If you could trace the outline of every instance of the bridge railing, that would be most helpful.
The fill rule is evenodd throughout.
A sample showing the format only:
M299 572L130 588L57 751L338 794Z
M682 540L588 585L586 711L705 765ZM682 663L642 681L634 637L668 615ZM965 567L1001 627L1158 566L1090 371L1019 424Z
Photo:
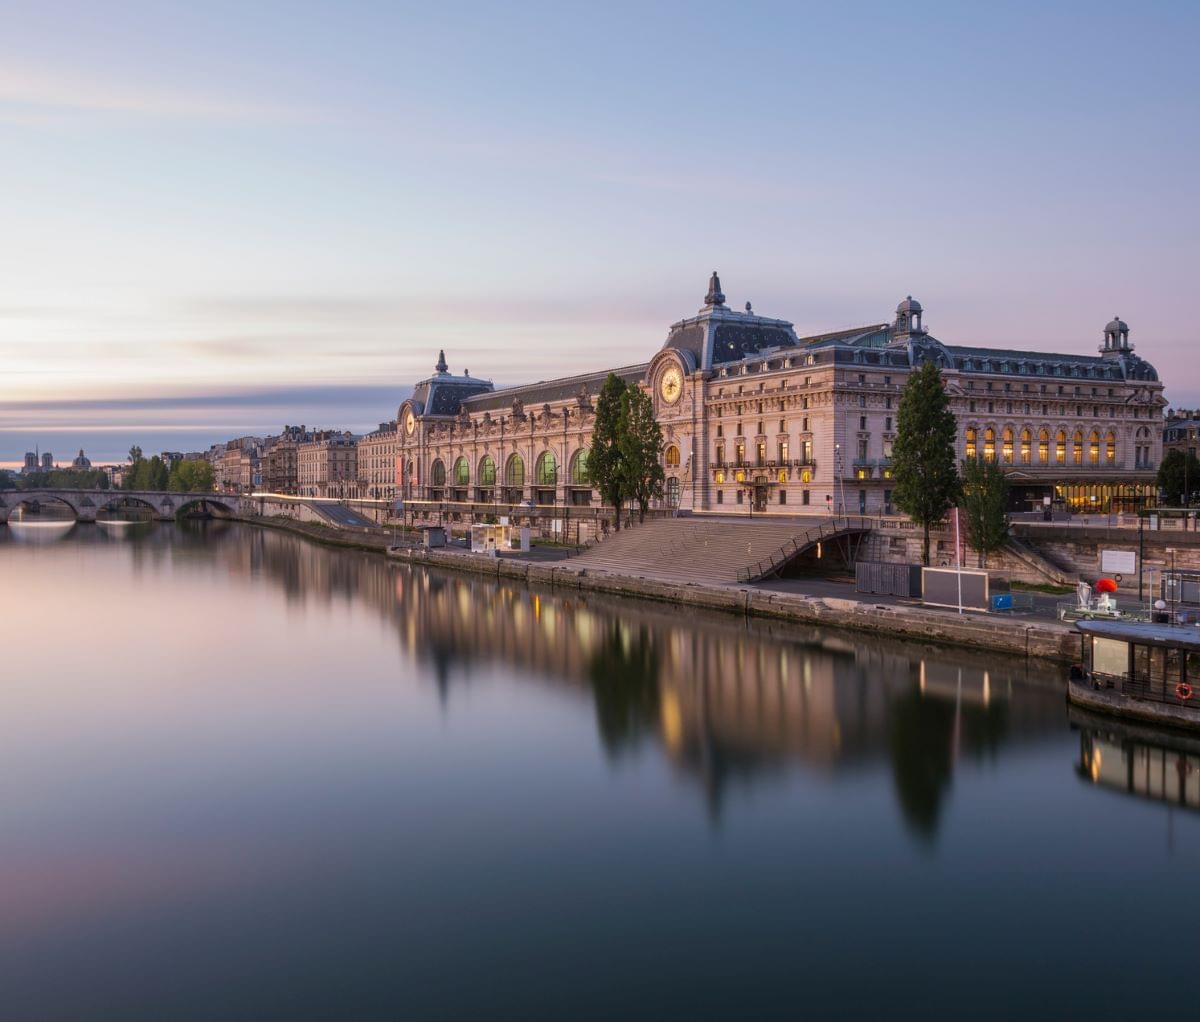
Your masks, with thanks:
M792 558L818 542L852 532L870 531L873 520L862 516L831 519L789 540L768 557L738 570L738 582L749 582L758 580L774 574Z

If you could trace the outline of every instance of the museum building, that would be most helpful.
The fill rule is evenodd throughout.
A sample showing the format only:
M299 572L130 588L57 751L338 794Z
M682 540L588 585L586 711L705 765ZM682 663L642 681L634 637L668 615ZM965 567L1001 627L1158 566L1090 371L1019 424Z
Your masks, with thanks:
M700 312L671 326L664 343L647 363L503 389L484 379L450 373L443 352L434 371L398 409L396 493L415 507L427 502L487 513L476 505L596 505L587 467L595 400L610 371L651 393L664 436L665 506L696 511L893 514L892 459L900 394L910 371L928 360L939 365L959 425L958 456L997 460L1009 473L1014 510L1031 510L1049 502L1075 510L1118 511L1150 503L1162 444L1162 385L1153 366L1134 353L1127 324L1116 317L1105 327L1097 355L1075 355L944 344L923 326L924 309L911 295L899 304L892 321L800 338L790 322L730 308L714 271Z

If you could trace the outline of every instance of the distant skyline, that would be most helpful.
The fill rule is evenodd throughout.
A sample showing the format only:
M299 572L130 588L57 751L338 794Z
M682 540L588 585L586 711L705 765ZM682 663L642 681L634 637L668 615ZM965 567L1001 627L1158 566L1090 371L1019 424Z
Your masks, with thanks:
M906 293L922 300L929 329L946 342L1092 354L1114 313L1129 322L1138 351L1160 370L1171 405L1200 405L1192 297L1200 244L1195 168L1200 162L1200 91L1194 66L1200 9L1195 3L962 5L636 4L403 5L394 3L43 3L4 2L0 75L0 464L12 464L36 444L67 462L82 445L97 462L121 456L134 441L148 450L199 449L238 433L276 431L286 422L364 430L387 418L444 347L452 367L508 385L649 359L673 321L699 308L708 274L718 268L731 304L793 321L800 334L886 320Z

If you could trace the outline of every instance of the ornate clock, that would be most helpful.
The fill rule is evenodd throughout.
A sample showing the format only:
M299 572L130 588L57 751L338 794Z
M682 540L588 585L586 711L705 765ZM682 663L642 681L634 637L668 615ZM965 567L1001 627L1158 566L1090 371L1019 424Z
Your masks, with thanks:
M414 433L416 424L415 416L412 410L410 408L406 413L404 421L404 427L406 435L411 435Z
M668 404L673 404L677 402L682 394L683 378L682 373L678 366L672 365L665 370L660 379L659 386L660 394L664 402Z

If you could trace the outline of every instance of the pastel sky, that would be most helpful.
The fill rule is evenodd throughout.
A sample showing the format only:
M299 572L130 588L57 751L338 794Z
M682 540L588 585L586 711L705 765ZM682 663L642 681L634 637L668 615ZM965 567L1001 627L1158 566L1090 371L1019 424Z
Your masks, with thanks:
M802 333L884 320L904 294L920 297L930 329L944 341L1091 353L1114 312L1129 321L1138 351L1158 366L1172 404L1200 404L1194 295L1200 256L1199 3L620 4L289 3L0 2L0 464L37 445L62 459L82 445L97 459L117 458L135 441L147 449L195 449L237 433L276 431L285 421L363 429L393 415L401 397L445 349L452 368L507 384L645 360L661 344L669 324L699 307L709 271L718 267L730 302L792 320Z

